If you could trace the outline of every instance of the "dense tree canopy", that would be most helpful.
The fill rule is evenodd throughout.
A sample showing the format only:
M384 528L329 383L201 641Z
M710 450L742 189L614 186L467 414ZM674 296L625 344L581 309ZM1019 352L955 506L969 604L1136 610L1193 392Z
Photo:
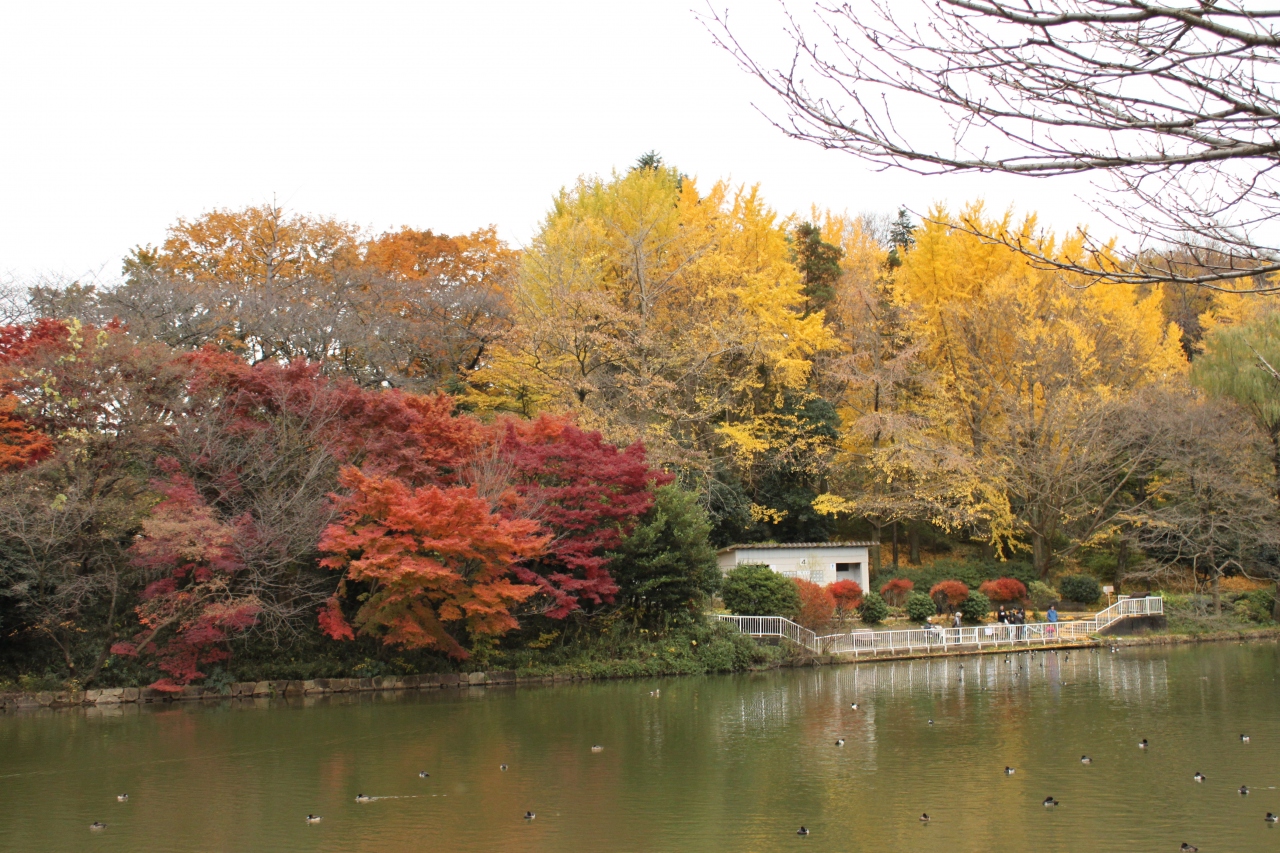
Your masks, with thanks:
M955 215L937 208L926 222L813 211L787 219L768 209L758 188L700 183L650 155L625 174L582 178L559 194L530 247L515 252L489 229L458 237L407 228L372 236L341 221L258 206L177 221L159 247L134 250L117 287L38 286L0 338L0 661L21 658L88 685L112 667L133 667L170 691L210 675L250 642L271 650L308 642L456 660L626 625L649 632L698 621L715 590L738 612L800 614L815 627L853 617L877 623L894 607L955 606L985 580L983 601L1053 597L1041 581L1086 570L1115 584L1176 577L1217 588L1227 575L1280 575L1280 351L1275 300L1153 287L1088 287L981 233L1002 232L1066 263L1083 251L1079 239L1056 242L1035 225L968 206ZM871 588L803 589L765 567L740 567L721 583L714 548L736 542L809 542L868 537L874 571L887 544L893 561L962 548L982 565L947 559Z

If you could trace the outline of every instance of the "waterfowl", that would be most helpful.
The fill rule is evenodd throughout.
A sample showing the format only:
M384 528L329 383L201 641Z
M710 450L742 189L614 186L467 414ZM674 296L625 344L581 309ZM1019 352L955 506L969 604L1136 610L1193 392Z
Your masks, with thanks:
M1005 775L1012 775L1016 772L1014 768L1010 766L1005 766L1004 771Z
M1086 755L1082 755L1080 761L1083 764L1092 764L1092 759Z
M94 831L99 831L107 829L107 824L99 821L96 821L91 824L89 828Z
M119 802L126 802L130 799L128 794L120 794L116 797Z
M526 820L532 821L537 816L531 811L526 811L523 817Z
M1055 807L1059 805L1059 801L1055 800L1052 796L1048 796L1043 802L1044 807Z
M322 821L322 817L317 815L312 814L308 814L305 819L306 823L311 824L318 823Z
M1240 737L1241 742L1247 743L1250 742L1250 736L1245 734L1241 734Z
M501 764L500 767L500 771L504 771L508 770L508 765L506 764Z
M656 697L660 696L660 689L656 689L654 690L649 692L650 697L651 696Z
M851 703L851 709L856 710L858 709L858 703L854 702L856 703Z
M1199 848L1184 842L1179 849L1185 853L1197 853L1198 849Z
M930 719L927 721L930 726L934 725L934 721L931 719Z
M800 836L806 836L809 834L809 830L805 826L801 826L797 831L796 834Z
M1197 782L1202 782L1206 781L1206 777L1200 772L1196 772L1192 778Z
M1275 823L1280 820L1280 817L1268 811L1265 816L1264 820L1271 823Z
M374 798L372 797L361 794L357 794L354 800L358 803L365 803L373 801Z
M837 738L834 744L838 747L841 747L845 745L845 738Z
M1148 741L1144 737L1138 745L1139 749L1146 749L1148 746Z
M593 745L591 748L591 752L595 753L602 752L604 748L602 745Z
M1242 795L1246 795L1250 792L1246 785L1242 785L1237 791Z
M429 778L430 774L426 771L424 770L419 772L418 776L420 777L418 778Z
M919 818L920 822L924 823L928 823L930 821L930 817L927 813L923 813Z

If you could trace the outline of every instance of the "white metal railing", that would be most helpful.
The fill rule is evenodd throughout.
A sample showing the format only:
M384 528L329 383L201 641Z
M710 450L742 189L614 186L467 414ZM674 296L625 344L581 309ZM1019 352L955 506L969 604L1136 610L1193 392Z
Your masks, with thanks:
M829 654L874 654L898 652L938 652L962 648L979 649L990 646L1043 644L1084 640L1122 619L1163 614L1163 598L1148 597L1121 600L1088 618L1054 623L1042 622L1022 625L992 624L954 628L935 626L902 630L866 630L820 636L785 617L720 615L719 620L734 623L743 633L758 637L765 636L783 637L816 653Z

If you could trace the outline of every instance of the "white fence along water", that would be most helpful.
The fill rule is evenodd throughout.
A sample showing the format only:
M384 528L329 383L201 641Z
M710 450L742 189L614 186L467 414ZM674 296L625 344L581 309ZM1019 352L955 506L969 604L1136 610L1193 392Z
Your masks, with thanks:
M818 654L862 654L936 652L959 650L978 650L989 646L1046 644L1084 640L1122 619L1163 614L1163 599L1158 597L1123 599L1087 619L1017 625L995 623L955 628L933 626L902 630L863 630L840 634L820 635L784 617L719 615L719 620L733 623L744 633L756 637L781 637Z

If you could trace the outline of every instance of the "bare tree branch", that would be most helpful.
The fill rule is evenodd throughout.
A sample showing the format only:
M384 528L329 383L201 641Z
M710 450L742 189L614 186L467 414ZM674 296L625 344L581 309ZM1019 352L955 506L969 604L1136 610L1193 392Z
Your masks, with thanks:
M1085 255L1068 261L1049 258L1003 234L983 235L1011 245L1051 268L1088 276L1089 281L1136 283L1167 281L1247 292L1275 290L1264 278L1280 271L1280 235L1273 223L1280 210L1280 92L1280 9L1257 8L1246 0L1165 3L1131 0L866 0L815 6L811 21L803 19L783 2L792 57L786 67L770 67L736 38L725 12L710 11L704 19L714 38L783 103L786 115L772 121L791 137L852 154L883 168L903 168L917 173L996 172L1033 177L1090 174L1099 176L1097 207L1137 239L1121 258L1111 246L1084 237ZM1160 260L1168 247L1186 250L1176 265Z

